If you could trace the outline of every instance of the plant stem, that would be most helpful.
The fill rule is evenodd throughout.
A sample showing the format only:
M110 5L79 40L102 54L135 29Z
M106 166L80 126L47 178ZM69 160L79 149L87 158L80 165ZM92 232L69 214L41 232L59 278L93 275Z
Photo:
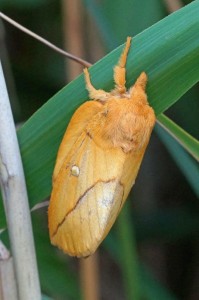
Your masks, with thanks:
M15 273L17 282L18 296L20 300L39 300L41 297L36 260L30 215L25 181L18 143L12 114L9 100L1 64L0 65L0 181L2 189L2 194L5 208L12 254L13 256Z

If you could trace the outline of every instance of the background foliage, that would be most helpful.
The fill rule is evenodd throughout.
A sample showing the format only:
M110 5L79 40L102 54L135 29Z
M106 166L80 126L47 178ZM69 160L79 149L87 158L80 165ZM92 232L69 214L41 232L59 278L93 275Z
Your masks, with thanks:
M165 1L154 0L124 1L105 1L83 0L81 12L84 23L82 34L84 38L85 56L89 61L96 61L106 53L123 43L128 35L135 36L127 65L127 86L131 85L141 70L146 70L149 76L148 95L161 123L186 147L186 152L161 126L156 126L139 175L129 200L118 221L100 248L100 282L102 299L173 299L199 299L198 282L198 231L199 227L198 214L198 190L199 174L198 165L189 153L199 157L198 144L197 140L199 135L197 118L199 109L198 96L198 85L194 85L199 79L199 1L195 1L190 5L168 18L162 19L169 13ZM87 98L82 75L63 89L65 82L63 58L49 49L7 24L1 25L2 35L5 31L5 45L2 41L1 53L16 122L25 122L18 132L25 170L31 207L48 197L51 189L51 176L57 149L66 126L73 112ZM47 230L46 208L32 212L33 226L41 281L42 291L55 299L79 299L81 293L78 278L78 262L62 254L50 245ZM1 1L0 6L2 11L19 22L58 45L63 45L62 18L63 6L61 2L40 0L34 1ZM96 87L108 89L112 87L112 69L117 60L122 48L120 47L105 57L92 67L92 79ZM164 116L159 114L168 109L165 114L184 129L179 128ZM5 227L5 218L1 207L0 224ZM6 231L2 237L7 240ZM99 49L94 48L96 42Z

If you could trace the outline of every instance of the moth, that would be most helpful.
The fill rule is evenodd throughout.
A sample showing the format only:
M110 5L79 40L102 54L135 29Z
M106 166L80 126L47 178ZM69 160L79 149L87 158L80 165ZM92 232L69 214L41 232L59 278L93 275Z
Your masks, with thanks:
M78 108L72 117L64 136L59 149L53 175L53 186L48 213L49 231L51 243L55 245L71 256L86 257L94 253L99 245L107 235L115 221L134 183L155 123L155 115L147 100L146 90L147 76L145 72L141 73L132 87L128 91L125 86L126 62L132 39L128 36L127 41L118 63L114 68L114 76L115 88L110 92L95 88L91 82L88 69L84 69L85 83L91 100L86 102Z

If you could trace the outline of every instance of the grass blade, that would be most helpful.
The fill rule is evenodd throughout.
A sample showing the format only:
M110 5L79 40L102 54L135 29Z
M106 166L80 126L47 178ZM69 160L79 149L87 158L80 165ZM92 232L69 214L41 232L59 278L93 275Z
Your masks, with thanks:
M166 116L163 114L162 114L158 116L159 125L163 128L180 144L184 147L186 151L188 151L198 162L199 160L199 141L197 140L176 124Z

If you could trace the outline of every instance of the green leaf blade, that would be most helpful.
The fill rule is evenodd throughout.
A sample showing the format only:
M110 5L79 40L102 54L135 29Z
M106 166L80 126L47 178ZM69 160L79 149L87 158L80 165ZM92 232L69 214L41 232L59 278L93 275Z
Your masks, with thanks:
M199 1L197 0L176 13L169 16L135 37L133 40L131 50L128 57L127 68L127 87L131 86L142 70L146 71L149 77L149 82L147 90L149 101L158 115L164 111L174 103L182 95L198 81L199 77L199 8ZM51 180L54 163L59 144L72 114L78 106L88 99L83 76L80 76L72 82L53 97L50 101L34 114L18 132L18 136L23 160L31 206L42 200L50 194L51 186ZM119 47L90 68L91 77L92 81L96 88L102 88L108 90L113 87L113 67L116 63L124 46Z
M182 145L198 162L199 160L199 141L197 140L176 124L166 116L163 114L162 114L158 116L159 125L162 127Z

